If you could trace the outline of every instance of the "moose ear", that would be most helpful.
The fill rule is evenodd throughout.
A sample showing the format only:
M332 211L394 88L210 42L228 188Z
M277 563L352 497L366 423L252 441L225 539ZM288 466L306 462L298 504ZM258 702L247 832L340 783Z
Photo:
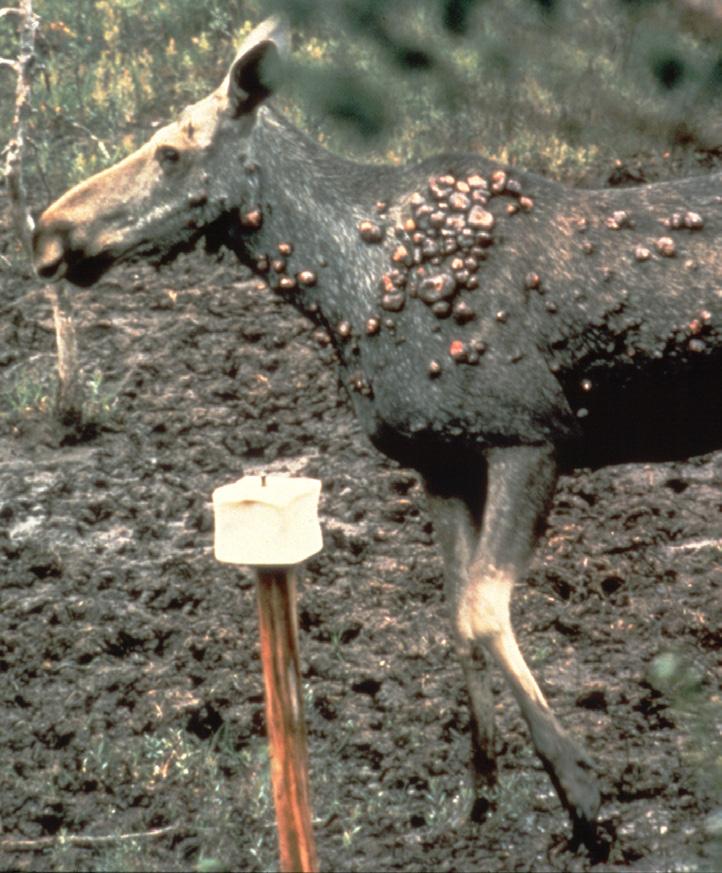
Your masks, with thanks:
M266 20L252 31L242 44L229 70L226 81L229 109L234 116L250 113L275 91L280 79L282 60L288 51L290 41L286 26L277 16Z

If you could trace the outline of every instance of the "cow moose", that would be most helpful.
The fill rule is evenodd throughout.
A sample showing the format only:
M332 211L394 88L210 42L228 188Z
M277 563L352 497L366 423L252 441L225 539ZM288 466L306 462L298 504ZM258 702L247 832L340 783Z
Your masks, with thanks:
M493 703L485 666L488 656L502 669L528 726L533 743L580 840L593 841L601 795L595 768L583 749L560 726L519 650L509 617L512 585L523 577L551 505L559 472L579 466L681 458L722 448L722 173L627 189L577 190L473 154L442 154L411 166L366 166L338 158L298 130L271 105L279 65L290 48L284 23L269 18L247 37L218 89L185 110L133 154L68 191L41 214L33 237L37 275L88 287L113 265L133 258L166 259L201 240L231 248L239 260L330 335L353 407L363 429L378 450L421 473L444 566L455 644L470 694L473 776L481 811L491 800L496 777Z

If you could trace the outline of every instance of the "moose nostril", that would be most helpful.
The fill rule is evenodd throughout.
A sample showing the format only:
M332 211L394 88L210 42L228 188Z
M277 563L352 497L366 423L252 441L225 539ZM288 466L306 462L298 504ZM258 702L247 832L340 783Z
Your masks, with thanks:
M65 257L65 249L62 239L56 235L45 235L41 234L35 237L34 246L34 263L37 274L43 278L60 277L60 267Z

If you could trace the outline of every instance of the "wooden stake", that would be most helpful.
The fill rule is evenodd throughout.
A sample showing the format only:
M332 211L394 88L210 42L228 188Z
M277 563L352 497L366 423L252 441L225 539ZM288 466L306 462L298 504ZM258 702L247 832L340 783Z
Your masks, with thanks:
M281 873L314 873L319 870L313 833L308 774L308 757L300 675L296 605L296 573L294 568L263 568L257 571L257 596L259 617L261 653L264 677L266 716L270 756L271 775L277 822Z
M296 577L298 565L323 547L317 512L321 483L314 479L261 476L248 477L216 489L213 494L215 523L214 550L217 559L226 563L250 565L256 568L256 583L272 787L275 806L282 873L315 873L319 869L313 832L308 773L308 757L302 697L296 604Z

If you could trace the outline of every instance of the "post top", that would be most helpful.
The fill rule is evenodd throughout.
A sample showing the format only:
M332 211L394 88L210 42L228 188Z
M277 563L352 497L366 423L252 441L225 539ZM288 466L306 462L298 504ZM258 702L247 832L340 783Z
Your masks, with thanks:
M283 507L296 500L306 495L319 495L321 487L321 480L299 477L290 477L275 475L248 475L234 482L221 486L214 490L213 497L214 506L227 503L253 502L275 507Z
M246 476L236 482L221 486L213 491L213 501L215 521L214 549L216 558L223 562L256 566L287 566L300 563L321 549L322 539L317 513L317 506L321 488L320 480L300 477L266 476Z

